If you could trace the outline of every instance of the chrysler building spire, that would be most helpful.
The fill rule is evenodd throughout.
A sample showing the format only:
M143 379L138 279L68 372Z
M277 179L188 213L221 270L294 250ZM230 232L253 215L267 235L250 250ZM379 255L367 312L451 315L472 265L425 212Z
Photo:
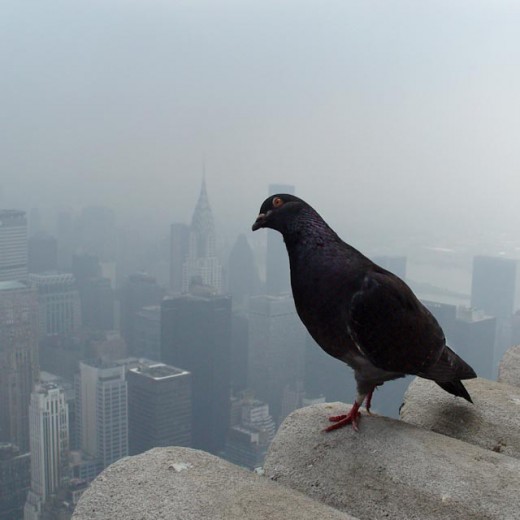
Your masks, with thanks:
M194 210L190 229L189 252L183 267L183 292L189 292L193 284L205 286L213 293L217 294L222 293L222 267L216 255L216 245L214 221L207 193L205 174L204 172L198 200Z

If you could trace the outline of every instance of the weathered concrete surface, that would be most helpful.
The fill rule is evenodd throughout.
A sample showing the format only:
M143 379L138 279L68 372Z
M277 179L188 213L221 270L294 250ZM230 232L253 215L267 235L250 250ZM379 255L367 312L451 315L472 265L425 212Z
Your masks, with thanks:
M462 399L454 397L444 391L434 383L417 377L410 385L404 396L404 402L400 414L402 420L420 427L468 442L513 457L520 458L520 388L480 378L463 381L473 400L473 405Z
M499 382L515 386L520 388L520 345L517 345L506 351L499 365L498 380Z
M321 431L328 423L328 416L346 412L350 405L336 403L310 406L293 412L283 423L272 444L264 466L266 475L280 483L364 520L391 519L444 520L520 519L520 460L490 451L393 419L362 415L358 434L349 427L327 433Z
M283 487L207 453L186 448L174 447L170 448L157 448L138 456L125 458L112 465L97 478L82 496L73 515L73 520L156 520L160 519L179 520L265 520L269 519L310 520L322 519L341 520L353 520L351 516L335 510L294 491Z

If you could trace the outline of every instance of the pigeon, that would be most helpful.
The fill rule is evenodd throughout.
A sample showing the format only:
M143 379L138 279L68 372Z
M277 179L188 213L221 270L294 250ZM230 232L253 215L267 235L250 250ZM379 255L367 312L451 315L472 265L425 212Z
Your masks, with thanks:
M358 394L349 413L328 418L333 424L324 430L331 431L349 424L357 431L361 414L359 410L363 403L369 414L374 390L385 382L411 374L434 381L447 392L472 402L471 398L461 381L477 377L473 369L447 346L445 336L436 319L418 299L403 280L378 265L341 239L312 207L300 198L287 194L275 194L264 200L252 229L270 228L282 234L289 256L291 284L295 305L298 315L312 337L325 352L349 365L354 371Z

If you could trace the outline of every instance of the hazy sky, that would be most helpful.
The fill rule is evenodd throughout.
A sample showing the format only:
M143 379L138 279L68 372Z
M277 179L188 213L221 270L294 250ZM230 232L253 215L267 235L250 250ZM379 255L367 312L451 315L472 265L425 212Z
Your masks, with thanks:
M290 183L340 231L364 225L386 229L432 227L450 229L455 219L472 227L520 227L520 3L495 0L483 1L255 0L218 1L108 0L62 1L4 0L0 7L0 207L105 204L116 208L121 215L150 215L150 219L189 220L198 194L204 161L212 207L219 222L247 231L272 181Z

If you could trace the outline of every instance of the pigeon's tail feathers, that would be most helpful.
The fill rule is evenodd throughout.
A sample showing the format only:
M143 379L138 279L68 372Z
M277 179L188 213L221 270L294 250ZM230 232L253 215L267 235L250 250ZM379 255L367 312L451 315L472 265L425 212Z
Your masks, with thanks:
M460 380L456 380L449 382L442 382L436 381L437 384L446 391L451 394L466 399L468 402L473 403L472 399L471 399L470 395Z
M452 381L476 378L477 375L471 366L467 363L447 346L445 346L441 355L435 364L431 366L422 374L417 374L423 377L433 380L438 383L451 383Z

